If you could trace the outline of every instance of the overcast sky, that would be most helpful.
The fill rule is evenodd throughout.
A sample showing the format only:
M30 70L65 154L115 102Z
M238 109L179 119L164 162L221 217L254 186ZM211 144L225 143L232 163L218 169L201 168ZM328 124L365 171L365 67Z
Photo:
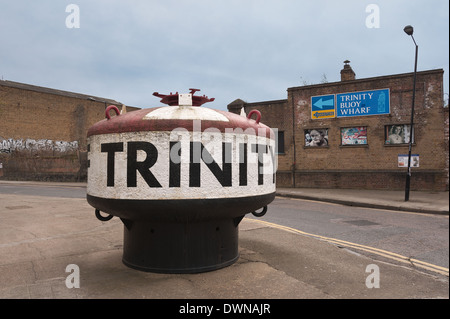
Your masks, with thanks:
M419 47L418 71L444 68L444 91L449 94L449 0L443 0L245 0L137 0L133 1L103 0L42 0L36 1L14 0L0 0L0 79L8 80L114 99L128 105L142 107L161 106L159 99L151 95L156 91L163 94L174 92L187 93L189 88L201 89L200 93L217 99L204 107L226 110L226 105L238 98L251 102L286 99L286 88L310 84L339 81L344 59L349 59L357 78L362 78L411 72L414 68L414 42L402 30L408 23L414 27L414 37ZM74 3L79 9L79 28L73 8Z

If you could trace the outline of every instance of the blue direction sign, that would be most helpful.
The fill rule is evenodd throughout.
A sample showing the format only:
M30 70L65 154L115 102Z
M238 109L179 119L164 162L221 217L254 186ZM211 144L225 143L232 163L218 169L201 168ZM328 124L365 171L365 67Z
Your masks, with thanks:
M336 103L337 117L345 117L364 116L373 115L390 114L390 100L389 89L381 89L378 90L355 92L339 94L336 95Z
M333 94L334 95L312 96L311 99L311 115L312 119L334 118L335 116L335 95Z

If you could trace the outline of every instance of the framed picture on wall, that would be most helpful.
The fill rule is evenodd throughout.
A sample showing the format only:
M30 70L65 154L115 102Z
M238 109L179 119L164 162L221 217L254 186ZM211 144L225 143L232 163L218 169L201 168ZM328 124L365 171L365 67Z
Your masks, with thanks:
M363 126L361 127L349 127L341 128L341 145L367 145L367 127Z
M385 143L386 145L407 144L409 143L410 135L410 125L406 124L397 124L393 125L386 125L385 128ZM412 135L412 142L414 142L414 132Z
M305 130L305 147L323 147L328 146L328 129L324 129L323 128L319 129L309 129Z

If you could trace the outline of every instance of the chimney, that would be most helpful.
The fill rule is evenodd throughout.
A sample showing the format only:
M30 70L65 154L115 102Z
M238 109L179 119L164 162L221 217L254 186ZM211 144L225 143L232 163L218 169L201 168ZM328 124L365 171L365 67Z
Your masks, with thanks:
M240 99L236 99L236 100L229 104L228 105L227 107L229 112L234 113L240 115L245 106L245 102L244 101Z
M344 68L340 71L341 77L341 81L346 81L355 80L355 72L354 72L349 64L350 62L349 60L345 60L344 63Z

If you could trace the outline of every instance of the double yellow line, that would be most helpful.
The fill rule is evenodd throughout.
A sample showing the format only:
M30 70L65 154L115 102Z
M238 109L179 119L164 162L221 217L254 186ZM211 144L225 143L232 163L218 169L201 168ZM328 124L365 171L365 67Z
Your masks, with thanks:
M293 228L272 223L265 221L254 219L245 219L266 225L267 226L276 228L323 240L343 247L351 248L367 252L374 254L403 263L444 275L448 277L449 275L449 269L447 268L432 264L412 258L384 250L368 246L358 244L333 238L312 234L298 230Z

